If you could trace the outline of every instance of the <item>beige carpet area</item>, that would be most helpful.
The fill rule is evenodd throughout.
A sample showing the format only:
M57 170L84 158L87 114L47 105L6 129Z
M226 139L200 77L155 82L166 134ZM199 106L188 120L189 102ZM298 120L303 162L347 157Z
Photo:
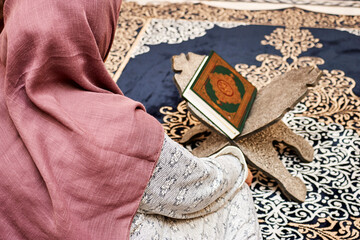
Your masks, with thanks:
M223 1L209 0L157 0L153 1L147 0L124 0L127 1L131 1L135 2L139 4L152 4L175 3L202 3L211 6L226 8L230 9L247 10L270 10L291 8L294 7L310 11L332 14L353 15L360 15L360 0L227 0Z

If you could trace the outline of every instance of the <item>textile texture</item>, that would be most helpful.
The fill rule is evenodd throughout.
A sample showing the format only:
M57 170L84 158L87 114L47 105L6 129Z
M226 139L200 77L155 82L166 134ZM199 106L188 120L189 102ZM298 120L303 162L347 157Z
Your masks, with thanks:
M137 209L143 193L158 159L163 141L163 130L158 121L146 113L142 105L124 96L107 72L103 62L110 48L117 22L121 1L95 0L58 1L53 0L6 0L4 7L5 26L0 36L0 137L0 234L2 239L124 239L128 238L132 218Z
M306 5L311 4L311 5L328 6L349 7L359 7L360 5L360 1L358 0L318 0L314 1L308 0L228 0L226 1L233 2L241 2L256 3L283 4L302 4Z
M171 57L183 53L192 52L206 56L213 49L259 89L265 86L276 76L292 69L315 64L323 71L323 75L316 86L311 88L307 96L283 117L282 121L296 133L303 137L313 146L315 153L313 163L302 163L294 152L281 143L275 145L281 160L291 174L302 179L307 189L307 195L304 203L291 202L282 194L276 182L253 168L255 180L251 187L264 239L358 239L360 235L360 188L358 179L360 175L360 124L360 71L357 65L360 58L360 20L358 16L341 16L310 12L295 8L267 11L248 11L218 8L200 4L138 5L134 3L124 3L113 47L106 64L108 70L126 95L143 103L148 111L162 123L168 135L175 140L179 140L186 130L200 122L189 113L172 80L174 73L171 68ZM200 140L207 136L198 136Z
M131 230L131 239L195 239L255 239L261 239L259 226L251 193L248 186L244 183L247 173L246 165L234 153L224 152L213 158L196 158L184 148L166 136L161 154L151 179L144 193L138 212L135 216Z

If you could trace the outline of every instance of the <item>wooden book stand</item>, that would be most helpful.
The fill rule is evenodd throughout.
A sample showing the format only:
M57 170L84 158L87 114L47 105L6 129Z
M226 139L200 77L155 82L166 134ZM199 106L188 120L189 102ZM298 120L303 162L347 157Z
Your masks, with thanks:
M194 136L200 133L207 132L211 134L196 148L192 152L195 156L204 157L211 155L228 145L234 145L239 147L247 158L248 163L262 171L267 175L273 178L277 181L282 192L291 200L304 203L306 195L306 186L298 177L294 177L289 173L280 160L276 151L273 146L273 141L283 142L290 147L295 150L299 157L304 162L312 162L314 151L311 145L303 138L296 134L281 121L281 117L294 106L307 94L309 86L313 86L322 75L320 70L315 67L306 67L304 68L292 70L276 78L263 88L259 90L251 111L241 134L233 140L231 140L220 133L216 129L200 112L188 102L188 108L203 124L197 125L186 132L181 139L181 143L187 142ZM205 56L189 53L186 55L183 53L172 58L172 67L175 72L174 79L176 85L180 93L182 92Z

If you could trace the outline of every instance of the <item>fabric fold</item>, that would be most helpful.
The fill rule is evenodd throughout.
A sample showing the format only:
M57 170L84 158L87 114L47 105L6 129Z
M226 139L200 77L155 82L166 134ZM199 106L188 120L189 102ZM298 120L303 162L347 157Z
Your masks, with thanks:
M109 50L115 30L121 1L89 0L63 1L50 0L6 0L4 7L5 28L0 36L1 47L0 52L0 82L2 87L0 93L0 131L1 135L0 154L0 200L3 204L0 208L1 219L0 232L9 239L128 239L131 222L159 156L163 140L163 130L159 122L147 113L142 105L124 96L106 70L103 62Z

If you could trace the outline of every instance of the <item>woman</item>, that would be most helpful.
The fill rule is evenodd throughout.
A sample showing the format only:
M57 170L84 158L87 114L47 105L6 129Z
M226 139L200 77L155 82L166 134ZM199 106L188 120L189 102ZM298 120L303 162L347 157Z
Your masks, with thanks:
M224 188L211 187L212 194L204 190L206 199L193 211L185 209L180 200L179 209L172 217L191 219L197 216L206 216L207 206L217 213L227 204L218 204L223 195L227 199L234 199L240 186L234 187L245 176L244 167L236 158L228 154L215 160L224 160L219 164L209 159L196 160L182 148L166 137L160 124L152 117L147 114L141 104L125 97L106 71L103 61L108 53L113 39L121 1L117 0L75 0L71 1L49 0L6 0L3 7L4 28L0 36L0 112L0 203L0 236L5 239L128 239L132 228L131 238L145 235L137 234L146 230L146 223L137 224L142 220L162 222L155 214L171 215L173 211L170 207L155 209L153 202L159 197L151 197L157 190L156 186L167 186L162 176L164 167L172 159L184 168L183 158L189 163L199 165L199 169L209 171L199 180L215 179L212 184L223 184ZM217 178L217 174L229 171L236 164L235 179ZM164 204L168 201L168 194L163 194ZM173 193L175 185L164 192ZM177 172L167 173L176 177ZM178 182L176 187L180 189L182 185Z

